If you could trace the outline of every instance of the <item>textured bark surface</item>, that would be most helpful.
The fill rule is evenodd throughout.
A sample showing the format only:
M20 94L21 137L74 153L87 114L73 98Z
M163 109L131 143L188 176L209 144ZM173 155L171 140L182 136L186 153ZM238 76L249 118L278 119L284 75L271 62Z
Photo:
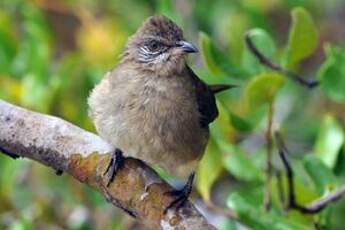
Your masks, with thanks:
M162 210L174 199L164 194L173 188L164 181L148 166L142 161L131 158L126 158L124 166L119 171L113 183L106 187L107 178L103 175L110 161L110 154L114 149L98 136L77 127L59 118L29 111L0 100L0 148L6 155L25 157L39 162L56 170L62 170L68 173L81 182L87 184L100 192L111 203L122 209L151 229L216 229L208 224L206 220L189 201L179 211L169 210L165 216Z

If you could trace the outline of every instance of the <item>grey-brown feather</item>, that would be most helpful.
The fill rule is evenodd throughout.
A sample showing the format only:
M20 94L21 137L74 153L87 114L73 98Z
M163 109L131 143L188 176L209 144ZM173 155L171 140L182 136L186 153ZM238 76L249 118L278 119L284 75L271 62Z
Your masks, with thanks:
M161 36L168 41L182 38L182 31L166 17L154 17L147 20L142 27L129 40L121 63L112 71L107 74L91 93L88 101L90 109L90 114L100 136L115 146L123 150L126 155L139 158L150 164L156 164L177 176L184 177L194 170L198 162L204 153L209 135L208 124L214 120L218 114L213 93L206 84L197 77L185 63L184 54L172 50L167 53L168 58L160 63L150 64L136 61L136 49L140 48L141 39L146 36Z

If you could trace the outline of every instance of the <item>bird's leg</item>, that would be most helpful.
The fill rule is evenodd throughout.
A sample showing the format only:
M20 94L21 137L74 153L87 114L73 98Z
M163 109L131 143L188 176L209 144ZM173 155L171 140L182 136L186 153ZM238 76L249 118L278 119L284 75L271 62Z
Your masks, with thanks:
M112 183L113 182L118 170L123 166L125 158L123 155L123 153L120 149L116 148L114 152L112 154L110 162L104 174L105 175L107 175L109 179L107 183L107 187L109 187L110 183Z
M193 173L190 174L186 183L183 187L183 188L179 190L175 190L169 191L164 194L169 195L176 197L164 210L164 214L166 214L168 210L172 208L172 207L176 207L176 211L177 210L182 207L187 200L192 190L193 183L195 175L194 171Z

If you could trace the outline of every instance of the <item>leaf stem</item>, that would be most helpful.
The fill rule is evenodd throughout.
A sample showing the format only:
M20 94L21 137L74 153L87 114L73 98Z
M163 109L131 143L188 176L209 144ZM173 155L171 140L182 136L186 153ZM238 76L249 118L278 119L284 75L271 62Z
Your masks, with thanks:
M273 167L272 166L272 150L273 144L272 135L273 115L273 100L269 101L268 116L266 135L267 156L266 161L265 179L264 196L264 209L265 211L269 211L271 207L271 191L272 171Z

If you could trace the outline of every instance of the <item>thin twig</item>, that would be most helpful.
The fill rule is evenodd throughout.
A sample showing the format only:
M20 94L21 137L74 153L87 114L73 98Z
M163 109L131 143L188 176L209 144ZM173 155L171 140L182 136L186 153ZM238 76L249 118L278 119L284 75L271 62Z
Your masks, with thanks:
M307 213L316 213L320 211L326 207L329 203L334 202L341 198L345 193L345 185L343 185L337 190L328 194L327 196L313 202L304 208L304 212Z
M269 104L268 119L266 134L267 150L266 169L265 176L264 205L265 211L266 211L270 210L271 204L271 191L272 171L272 149L273 145L272 134L273 114L273 103L272 100Z
M288 183L288 198L286 206L287 210L288 209L292 207L296 206L294 188L294 183L293 178L294 176L293 171L288 161L286 154L287 150L281 136L277 131L275 134L275 135L278 147L279 155L282 161L286 171Z
M283 67L272 62L265 56L259 50L254 44L252 40L251 41L250 33L248 32L246 33L245 34L245 41L250 51L256 56L260 63L276 71L281 73L302 85L305 86L310 89L315 87L319 85L319 82L315 80L306 80L297 74L291 71L284 68Z
M294 182L294 174L292 169L289 163L286 153L288 152L283 140L279 132L275 132L275 135L279 151L279 155L283 163L284 167L286 171L288 182L288 201L286 205L287 209L294 209L306 214L315 214L321 211L325 208L331 203L336 201L342 197L345 193L345 185L342 186L337 190L330 193L326 196L319 199L313 202L308 205L304 206L297 203L295 195Z
M278 197L283 210L286 211L286 205L285 207L286 201L285 192L284 190L282 174L280 170L277 170L276 173L277 183Z

